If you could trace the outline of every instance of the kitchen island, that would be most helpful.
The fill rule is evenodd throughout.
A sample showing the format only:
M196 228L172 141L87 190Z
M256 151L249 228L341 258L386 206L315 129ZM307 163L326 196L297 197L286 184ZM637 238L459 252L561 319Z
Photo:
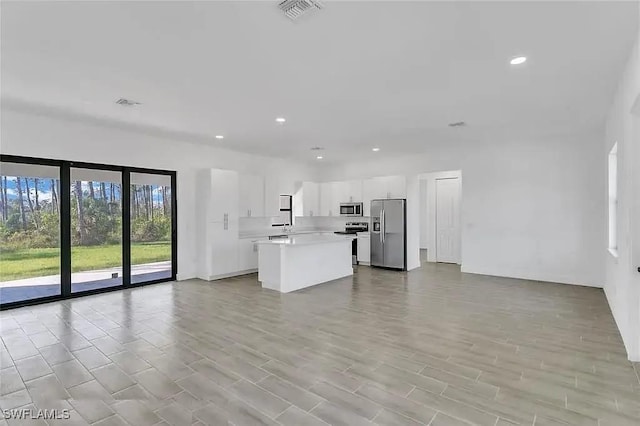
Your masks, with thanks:
M299 235L286 238L262 241L258 241L259 257L258 280L262 283L262 287L286 293L347 276L353 275L352 258L352 241L355 236L337 235L319 235Z

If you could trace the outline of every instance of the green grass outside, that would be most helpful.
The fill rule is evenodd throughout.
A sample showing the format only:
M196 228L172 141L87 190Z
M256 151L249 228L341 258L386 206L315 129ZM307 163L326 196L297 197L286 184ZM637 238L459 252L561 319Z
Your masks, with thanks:
M12 280L60 274L60 250L56 248L34 248L0 252L0 282ZM122 266L122 245L101 245L99 246L80 246L72 247L72 272L78 272L103 269ZM148 243L132 243L131 256L133 265L171 260L171 243L167 241Z

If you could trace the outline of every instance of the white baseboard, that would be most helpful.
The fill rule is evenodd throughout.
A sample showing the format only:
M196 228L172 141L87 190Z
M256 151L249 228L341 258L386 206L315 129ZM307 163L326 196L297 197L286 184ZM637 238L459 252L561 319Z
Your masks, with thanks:
M571 285L598 288L603 288L603 286L584 282L578 282L573 278L562 276L556 276L550 275L546 276L537 274L533 274L517 271L506 271L484 270L481 268L466 267L465 265L461 265L461 272L475 274L500 277L526 280Z
M196 275L182 274L178 273L176 276L176 281L182 281L192 279L196 279L197 277Z
M259 270L256 268L257 269L252 269L240 271L236 271L231 273L209 276L205 278L201 277L200 278L207 281L212 281L239 276L255 273Z

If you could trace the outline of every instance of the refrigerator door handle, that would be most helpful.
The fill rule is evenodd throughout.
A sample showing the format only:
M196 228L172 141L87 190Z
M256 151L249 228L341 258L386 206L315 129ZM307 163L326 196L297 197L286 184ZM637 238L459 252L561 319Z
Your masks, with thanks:
M386 228L385 219L385 213L384 208L381 212L381 232L380 230L381 238L381 242L383 242L384 244Z

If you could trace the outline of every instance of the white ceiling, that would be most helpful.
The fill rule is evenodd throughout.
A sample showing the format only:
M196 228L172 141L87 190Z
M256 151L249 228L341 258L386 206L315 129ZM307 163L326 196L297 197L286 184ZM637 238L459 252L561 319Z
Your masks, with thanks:
M251 2L2 2L2 100L42 104L56 109L195 135L199 142L244 151L303 160L316 159L310 147L325 146L324 162L394 154L427 152L430 141L460 139L475 141L504 135L531 138L571 134L601 125L637 31L638 2L339 2L325 1L325 9L292 23L279 12L276 1ZM122 96L143 103L138 107L126 108L113 103ZM523 54L530 59L522 66L510 67L509 58ZM448 122L467 121L466 128L448 128ZM277 116L287 117L284 126L274 122ZM223 142L213 139L218 133L225 136ZM375 145L382 149L378 154L370 151Z

